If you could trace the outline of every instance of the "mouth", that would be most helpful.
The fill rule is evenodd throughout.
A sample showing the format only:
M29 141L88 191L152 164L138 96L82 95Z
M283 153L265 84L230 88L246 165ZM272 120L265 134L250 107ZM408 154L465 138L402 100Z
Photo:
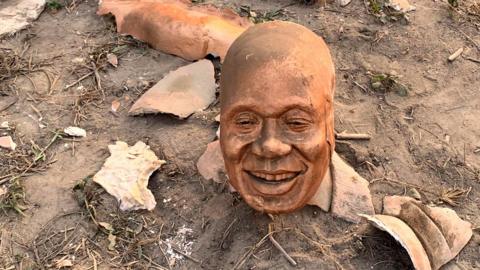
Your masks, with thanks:
M271 185L276 185L283 184L289 182L293 180L299 175L301 174L301 171L296 172L292 172L282 171L276 172L254 171L246 171L247 174L254 180L261 183Z

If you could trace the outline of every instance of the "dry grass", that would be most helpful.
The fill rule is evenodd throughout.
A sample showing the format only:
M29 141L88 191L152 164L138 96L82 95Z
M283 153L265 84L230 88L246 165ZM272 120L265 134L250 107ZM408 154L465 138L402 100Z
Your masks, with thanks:
M38 146L32 139L29 144L23 143L14 151L10 152L9 151L0 149L1 156L0 159L0 187L7 188L7 193L1 196L0 197L0 209L4 211L9 210L14 210L21 213L26 209L26 203L24 189L20 182L22 178L33 173L45 171L53 159L53 155L49 155L48 150L61 137L60 133L54 133L48 143L43 147Z

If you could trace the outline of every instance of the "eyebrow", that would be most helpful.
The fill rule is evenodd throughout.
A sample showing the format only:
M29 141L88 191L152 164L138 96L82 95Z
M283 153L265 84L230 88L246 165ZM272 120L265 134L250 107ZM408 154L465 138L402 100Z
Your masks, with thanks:
M296 103L290 104L287 106L283 107L281 111L273 112L273 113L269 115L265 115L262 113L260 113L262 107L257 104L249 103L241 103L243 104L237 104L230 107L234 107L225 114L228 115L232 115L236 114L240 112L249 111L253 112L265 117L266 116L279 116L293 109L298 109L303 111L307 113L313 114L316 112L315 111L312 107L312 105L307 105L303 103Z

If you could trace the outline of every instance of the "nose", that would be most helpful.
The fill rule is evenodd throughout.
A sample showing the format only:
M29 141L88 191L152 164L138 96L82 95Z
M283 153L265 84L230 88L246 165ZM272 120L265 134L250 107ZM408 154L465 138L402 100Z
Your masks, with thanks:
M252 144L252 151L255 155L267 158L273 158L285 155L291 152L291 145L285 143L281 141L278 137L275 119L266 119L262 128L261 136Z

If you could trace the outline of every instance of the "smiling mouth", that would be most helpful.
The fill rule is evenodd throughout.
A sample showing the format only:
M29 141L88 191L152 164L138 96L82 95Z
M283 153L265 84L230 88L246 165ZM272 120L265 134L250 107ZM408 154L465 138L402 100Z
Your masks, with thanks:
M285 183L294 180L297 176L301 174L301 172L280 172L278 173L264 172L246 171L247 174L252 177L255 181L266 184L272 185L276 185Z

